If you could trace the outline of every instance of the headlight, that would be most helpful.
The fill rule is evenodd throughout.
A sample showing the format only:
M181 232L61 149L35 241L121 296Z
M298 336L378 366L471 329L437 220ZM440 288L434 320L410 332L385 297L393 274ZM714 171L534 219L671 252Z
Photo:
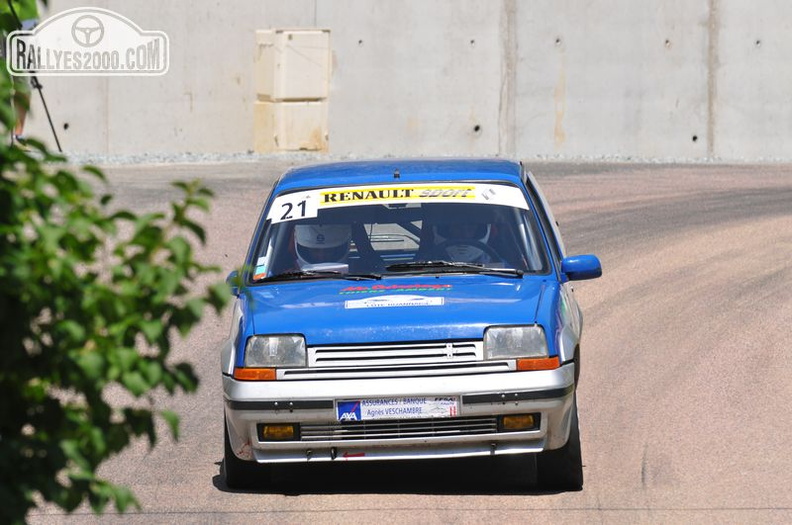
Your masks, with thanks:
M484 353L485 359L504 359L548 357L548 347L543 327L536 325L530 326L517 326L491 327L486 330L484 336Z
M306 350L304 338L300 335L274 335L272 336L252 336L247 341L245 352L244 367L306 367Z

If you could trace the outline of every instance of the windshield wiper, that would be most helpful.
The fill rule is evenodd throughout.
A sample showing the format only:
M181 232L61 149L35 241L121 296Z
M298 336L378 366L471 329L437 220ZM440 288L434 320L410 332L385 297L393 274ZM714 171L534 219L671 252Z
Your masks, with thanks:
M383 277L379 274L346 274L339 271L331 270L304 270L302 271L289 271L259 279L254 280L255 283L296 280L310 279L335 278L353 280L378 280Z
M381 280L383 275L376 273L356 273L354 274L346 274L342 276L344 279L351 280Z
M329 278L327 277L336 278L341 277L342 273L338 271L319 271L308 270L304 271L289 271L255 280L256 283L265 282L282 281L308 279Z
M474 273L488 275L518 277L522 277L524 272L520 270L508 268L490 268L478 263L453 262L440 260L441 261L418 261L393 264L385 269L392 272L438 273L449 273L453 272Z

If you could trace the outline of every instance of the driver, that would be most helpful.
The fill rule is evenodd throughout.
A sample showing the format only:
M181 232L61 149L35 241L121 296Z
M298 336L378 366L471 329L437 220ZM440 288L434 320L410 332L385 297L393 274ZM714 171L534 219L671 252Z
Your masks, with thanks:
M301 269L324 263L345 263L350 249L351 229L349 225L325 225L312 224L308 225L296 225L294 233L294 244L298 262Z
M486 244L490 237L491 229L490 224L461 222L434 226L435 241L439 245L447 243L442 251L455 262L474 263L491 263L493 258L477 245Z

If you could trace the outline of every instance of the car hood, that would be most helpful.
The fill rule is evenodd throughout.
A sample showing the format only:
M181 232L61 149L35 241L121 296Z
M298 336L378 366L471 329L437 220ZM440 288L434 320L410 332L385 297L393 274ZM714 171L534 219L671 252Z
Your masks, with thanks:
M477 275L384 279L380 281L307 281L267 285L251 289L249 310L253 333L261 334L294 333L304 334L308 345L434 340L441 339L482 339L485 328L491 325L530 324L535 322L539 303L547 282L543 279L527 276L519 279Z

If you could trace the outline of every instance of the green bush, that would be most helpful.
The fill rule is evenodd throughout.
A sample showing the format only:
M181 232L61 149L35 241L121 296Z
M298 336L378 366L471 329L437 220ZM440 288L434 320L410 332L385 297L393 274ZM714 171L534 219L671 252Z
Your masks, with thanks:
M161 417L178 440L179 417L172 412L155 408L154 392L192 392L199 382L190 364L168 360L172 342L177 336L185 336L199 320L207 304L219 313L229 294L224 282L201 289L198 279L219 269L196 261L192 244L205 242L205 230L190 217L209 208L211 192L197 182L175 184L184 195L165 212L138 215L130 211L111 208L111 195L96 196L93 187L103 188L104 174L90 166L74 174L64 157L51 153L43 144L31 139L28 150L9 144L14 115L6 102L0 105L0 318L0 523L24 523L30 509L49 501L70 512L86 501L97 514L112 502L119 511L139 506L130 490L96 477L99 464L126 448L135 436L143 436L152 447L157 442L156 417ZM109 403L108 390L120 387L130 394L128 402ZM8 75L0 75L0 100L9 101L11 88Z

